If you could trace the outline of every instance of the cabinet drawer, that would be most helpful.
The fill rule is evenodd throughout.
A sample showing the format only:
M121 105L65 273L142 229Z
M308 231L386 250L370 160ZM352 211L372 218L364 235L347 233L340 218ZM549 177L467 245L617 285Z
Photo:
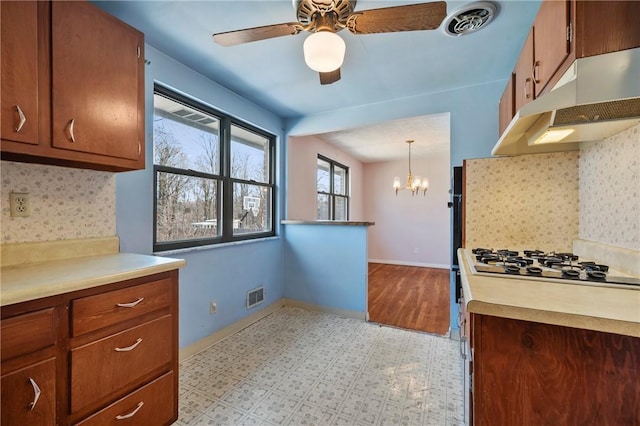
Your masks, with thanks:
M56 423L56 412L55 375L56 371L55 358L51 358L3 376L0 383L1 393L1 425L42 425L49 426Z
M99 425L162 425L169 424L177 418L176 398L174 386L174 371L166 374L114 403L77 424L82 426Z
M171 315L167 315L155 320L71 350L71 410L75 412L93 402L136 381L156 369L171 362L172 358L173 331Z
M72 302L72 335L77 336L155 311L170 305L171 301L171 280L167 278L161 280L74 300Z
M54 316L54 307L45 309L1 320L1 359L4 361L25 354L33 352L56 344L56 334Z

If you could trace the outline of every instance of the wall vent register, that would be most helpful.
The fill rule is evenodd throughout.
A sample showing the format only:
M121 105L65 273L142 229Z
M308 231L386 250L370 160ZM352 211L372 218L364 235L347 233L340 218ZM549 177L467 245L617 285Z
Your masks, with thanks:
M264 300L264 287L261 287L251 290L247 293L247 308L251 308L262 303Z

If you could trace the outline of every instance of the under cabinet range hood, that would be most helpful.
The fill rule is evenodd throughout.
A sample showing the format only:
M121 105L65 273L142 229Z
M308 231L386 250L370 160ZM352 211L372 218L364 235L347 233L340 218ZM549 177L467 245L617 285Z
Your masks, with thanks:
M493 155L519 155L523 154L577 150L580 142L595 141L607 138L640 123L640 47L576 60L550 92L524 105L516 114L492 151Z

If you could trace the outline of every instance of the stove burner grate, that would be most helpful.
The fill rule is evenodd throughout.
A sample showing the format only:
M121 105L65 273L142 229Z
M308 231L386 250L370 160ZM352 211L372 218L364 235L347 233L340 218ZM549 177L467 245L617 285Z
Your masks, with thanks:
M509 274L520 274L520 267L515 265L510 265L508 264L504 266L504 271Z
M507 275L531 279L554 280L590 283L594 285L610 285L631 286L640 290L640 278L623 276L612 276L608 274L609 266L590 261L579 261L579 257L573 253L563 252L544 252L540 250L523 250L522 253L513 250L503 249L498 250L482 248L470 249L472 254L470 258L474 263L475 272Z
M528 274L540 276L542 275L542 268L534 266L529 266L525 268Z
M580 276L580 271L575 269L563 269L562 271L562 275L565 277L572 279L578 279Z

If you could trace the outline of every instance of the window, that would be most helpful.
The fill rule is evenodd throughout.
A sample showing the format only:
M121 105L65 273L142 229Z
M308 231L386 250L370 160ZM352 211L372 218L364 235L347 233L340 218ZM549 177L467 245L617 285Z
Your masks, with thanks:
M348 169L347 167L325 157L319 155L317 162L317 220L331 220L344 221L348 220L349 214L348 177Z
M155 196L154 251L159 251L271 236L275 235L274 224L275 216L274 159L275 137L185 97L175 94L160 86L156 86L154 93L154 120L153 125Z

